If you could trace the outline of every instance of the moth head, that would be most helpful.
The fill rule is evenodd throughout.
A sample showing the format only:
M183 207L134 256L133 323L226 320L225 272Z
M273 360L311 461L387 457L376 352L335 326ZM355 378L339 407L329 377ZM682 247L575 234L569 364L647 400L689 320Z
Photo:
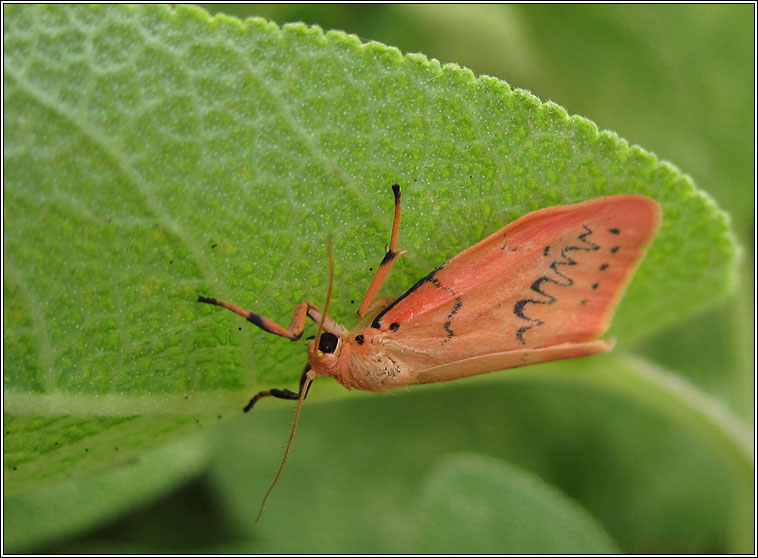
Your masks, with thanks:
M340 350L343 340L332 332L322 331L320 336L309 342L307 347L308 359L308 364L320 375L333 375L329 371L334 369L338 360Z

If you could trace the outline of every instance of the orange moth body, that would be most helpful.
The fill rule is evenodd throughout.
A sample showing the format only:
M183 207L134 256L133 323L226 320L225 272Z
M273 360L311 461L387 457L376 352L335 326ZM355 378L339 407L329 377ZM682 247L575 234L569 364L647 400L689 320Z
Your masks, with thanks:
M317 375L332 376L345 387L379 392L399 386L437 382L548 361L587 356L608 351L613 347L613 339L599 339L607 329L614 311L641 258L658 231L662 212L656 201L638 194L611 195L571 205L549 207L523 215L435 269L396 299L374 299L384 279L400 253L396 248L400 216L400 189L394 185L395 211L390 245L358 310L358 317L369 317L350 332L327 316L328 296L323 313L309 301L297 304L287 330L258 314L215 299L199 297L198 301L225 307L265 330L295 341L301 337L307 317L320 324L316 338L307 344L307 365L301 378L299 392L274 389L258 393L245 408L247 412L259 398L269 396L299 400L298 413L312 379Z

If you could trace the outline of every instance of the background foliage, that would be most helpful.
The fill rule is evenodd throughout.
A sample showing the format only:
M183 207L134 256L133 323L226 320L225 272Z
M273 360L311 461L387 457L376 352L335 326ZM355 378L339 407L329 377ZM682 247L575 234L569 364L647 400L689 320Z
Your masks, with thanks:
M497 82L374 45L360 50L357 40L300 26L284 30L258 22L247 26L183 8L5 6L4 441L6 551L97 552L589 552L751 552L753 539L752 378L752 248L735 271L735 238L752 245L752 6L211 6L211 10L336 28L500 78L565 107L680 166L732 216L731 223L674 168L583 121ZM386 288L396 294L457 251L530 209L620 191L642 191L661 200L666 215L661 233L613 322L621 347L611 355L514 371L380 397L346 392L323 380L312 390L291 460L259 527L251 521L280 456L292 409L280 401L260 406L254 417L240 417L239 407L256 388L293 382L302 366L303 347L260 335L227 315L192 303L198 292L247 304L284 323L292 303L323 293L322 243L327 231L337 231L337 296L332 314L347 326L389 232L392 182L407 185L401 243L408 251Z

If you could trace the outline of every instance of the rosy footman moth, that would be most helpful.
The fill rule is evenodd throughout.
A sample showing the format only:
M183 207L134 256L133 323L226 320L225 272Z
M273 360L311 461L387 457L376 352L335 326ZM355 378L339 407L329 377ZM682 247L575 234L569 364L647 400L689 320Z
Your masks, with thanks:
M307 316L319 324L317 336L307 344L307 364L301 376L299 391L272 389L255 394L244 410L248 411L259 398L270 396L298 401L295 419L281 466L261 505L261 511L281 472L294 435L300 409L312 380L318 375L332 376L345 387L379 392L398 386L446 381L535 363L587 356L611 350L614 340L599 338L607 329L615 309L646 249L657 233L661 217L658 202L638 194L611 195L571 205L548 207L524 215L437 267L398 298L376 298L379 289L400 252L396 248L400 217L400 188L394 184L395 210L390 244L358 310L358 318L365 318L350 332L326 315L332 282L331 254L329 287L323 314L314 304L304 301L296 306L287 330L258 314L212 298L198 297L198 301L228 308L268 332L296 341L303 335Z

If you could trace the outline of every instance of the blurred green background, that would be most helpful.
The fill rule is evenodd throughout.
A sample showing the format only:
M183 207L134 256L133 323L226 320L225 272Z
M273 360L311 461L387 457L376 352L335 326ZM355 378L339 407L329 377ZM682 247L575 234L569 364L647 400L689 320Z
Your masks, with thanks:
M225 421L190 440L154 452L144 467L175 471L178 486L167 493L156 488L153 501L136 503L104 521L93 517L90 529L33 549L54 553L205 552L318 552L489 551L459 537L454 523L450 523L450 541L426 541L413 520L437 506L433 480L445 475L450 454L475 453L500 458L542 479L585 508L623 551L633 553L692 553L753 552L752 486L741 483L716 452L703 451L693 434L622 398L577 385L559 385L521 377L509 381L485 379L461 385L438 386L381 397L363 394L308 406L285 474L257 530L251 524L268 479L276 469L291 421L292 407L268 405L264 412ZM280 24L296 21L339 30L466 67L529 90L544 101L551 100L677 165L729 212L744 250L740 281L728 299L715 301L711 308L644 341L636 350L652 361L681 375L725 406L748 426L754 422L753 304L754 232L754 9L753 5L637 6L226 5L205 5L206 10L240 17L261 16ZM89 497L106 488L93 486ZM461 522L476 520L463 514Z

